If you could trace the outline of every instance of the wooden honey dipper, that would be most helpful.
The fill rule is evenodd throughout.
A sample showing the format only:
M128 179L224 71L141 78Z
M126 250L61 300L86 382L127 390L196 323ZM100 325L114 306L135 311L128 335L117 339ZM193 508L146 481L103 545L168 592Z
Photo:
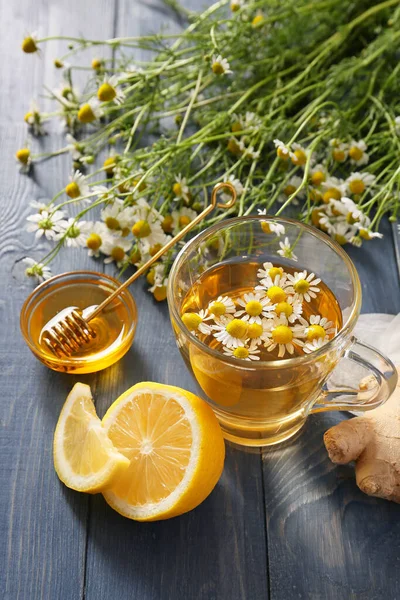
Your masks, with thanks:
M41 340L51 352L60 358L68 357L82 349L83 345L96 337L96 333L89 323L94 318L152 265L210 213L215 207L227 209L231 208L236 200L236 190L230 182L222 182L214 186L211 198L211 203L192 221L188 224L129 278L122 284L93 311L84 319L82 310L74 309L54 325L43 331ZM226 203L217 203L217 193L224 188L229 188L232 198Z

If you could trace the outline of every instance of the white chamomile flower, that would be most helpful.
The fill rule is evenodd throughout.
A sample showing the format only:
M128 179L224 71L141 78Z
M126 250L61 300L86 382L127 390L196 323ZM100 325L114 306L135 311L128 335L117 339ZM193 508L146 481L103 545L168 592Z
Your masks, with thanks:
M39 136L45 134L42 124L43 123L43 119L38 106L33 99L30 104L30 110L25 114L24 119L25 121L31 129L33 135Z
M277 154L278 157L284 160L292 159L295 158L295 155L290 148L290 147L280 140L278 139L274 139L273 142L275 146Z
M303 310L302 302L296 293L295 295L288 295L286 300L282 301L275 305L275 311L278 316L284 314L290 323L294 323L296 321L300 321Z
M261 227L264 233L268 234L275 233L275 235L279 237L285 234L285 228L283 224L275 222L271 220L269 221L261 221ZM267 209L257 209L259 216L267 216Z
M196 335L199 332L205 335L209 335L212 331L212 327L205 322L211 318L207 310L202 309L198 312L187 312L182 315L182 321L192 334Z
M294 156L291 159L293 164L297 166L304 166L306 163L310 153L308 149L297 143L293 143L292 148ZM315 161L312 155L310 158L310 164L313 164Z
M358 195L362 194L366 189L372 187L375 183L376 177L372 174L365 172L354 172L347 178L346 183L351 194Z
M263 317L270 318L275 307L275 304L272 304L268 296L261 292L252 292L244 294L243 298L237 299L237 305L244 308L240 309L233 315L238 318L241 317L243 321L247 321L250 323L256 323L261 324Z
M304 327L298 326L290 326L286 316L282 313L279 317L277 316L272 320L270 322L270 330L265 333L266 338L264 344L269 352L278 347L278 357L282 358L287 351L291 356L294 353L295 345L303 347L304 343L301 338L304 337Z
M295 176L291 176L286 182L282 190L282 192L278 197L278 201L282 203L286 201L288 197L295 193L297 189L301 186L302 182L302 178ZM298 205L298 200L304 198L306 193L305 189L303 188L295 196L292 201L294 205Z
M29 147L25 147L17 150L15 157L20 167L20 173L26 174L30 171L32 160L31 153Z
M234 12L238 11L241 7L243 5L243 1L245 0L231 0L230 5L231 11Z
M84 144L75 139L70 133L66 133L66 138L67 144L66 148L71 154L71 156L74 161L81 160L85 157L85 148Z
M143 199L141 203L138 202L134 207L132 233L136 239L140 244L141 252L148 252L151 254L154 249L156 251L166 244L171 238L165 234L161 226L162 218L158 211L151 207Z
M396 133L399 135L400 135L400 116L396 116L394 120Z
M190 223L197 217L197 213L193 209L183 206L179 210L175 210L171 212L172 220L172 231L175 236L178 233L185 227Z
M287 236L284 241L285 242L279 242L280 248L281 249L277 250L277 254L285 258L287 258L297 262L298 258L297 257L294 253L288 238Z
M323 199L325 203L328 203L330 199L339 200L346 195L347 191L347 186L345 181L341 179L334 177L329 177L322 183L323 195Z
M110 233L108 229L104 223L96 220L86 232L86 246L88 249L88 255L91 257L99 257L100 253L105 242L109 239Z
M119 85L119 75L112 75L111 77L105 76L103 82L99 87L97 93L98 100L101 102L108 102L113 101L117 104L121 104L123 102L125 95Z
M321 280L320 278L315 278L314 273L307 274L306 270L300 272L296 272L294 275L288 274L287 277L292 286L291 288L288 288L289 293L296 293L298 300L302 301L310 302L312 298L316 298L317 294L320 292L320 288L317 287Z
M356 227L350 224L345 220L339 220L335 223L334 223L331 229L330 234L341 246L351 241L357 231Z
M359 236L363 239L368 240L375 238L379 239L383 238L383 234L382 234L378 232L374 232L368 229L369 224L369 220L368 218L368 223L365 222L361 223L355 223L355 227L358 231Z
M273 267L271 268L261 269L257 272L259 277L266 272L270 273L266 277L261 279L259 286L256 286L255 290L264 292L274 306L279 303L285 301L290 291L290 282L288 281L286 273L285 274L281 268ZM264 263L264 266L270 264L272 263Z
M220 55L213 55L211 65L212 70L215 75L220 75L232 73L228 60Z
M52 240L56 239L57 234L62 230L64 215L62 211L57 210L54 212L49 212L46 210L40 210L37 214L31 215L27 218L28 223L27 228L27 232L35 232L35 238L38 239L44 235L48 240Z
M134 214L133 208L124 206L124 202L120 198L115 198L112 203L108 204L101 212L101 218L109 230L115 232L121 232L123 236L128 235L134 222L133 214Z
M210 302L207 309L210 315L217 321L223 318L227 315L232 315L236 310L235 304L232 299L227 296L218 296L217 299Z
M310 342L306 342L303 347L303 351L305 354L309 354L323 347L329 340L321 337L322 338L316 338L314 339Z
M79 121L84 124L92 123L93 121L98 120L104 115L103 111L97 98L90 98L87 102L81 105L78 111L78 115L77 116Z
M43 202L34 200L29 203L29 204L32 208L36 209L39 214L43 213L43 211L47 211L48 213L52 213L55 209L54 205L51 202L50 204Z
M277 276L278 278L276 285L279 285L281 277L282 281L287 278L282 267L276 267L270 262L263 262L263 268L260 268L257 272L257 277L262 280L266 279L264 287L267 289L275 284L275 280Z
M349 148L347 144L336 139L332 139L329 143L332 148L332 157L334 161L341 163L345 161L348 155Z
M50 268L40 263L29 257L25 257L22 261L25 266L26 264L25 274L29 277L34 277L40 282L50 279L52 275Z
M87 183L86 178L80 171L75 171L71 177L70 176L70 181L65 188L65 193L72 199L78 199L86 196L90 193L90 189ZM84 198L84 202L90 202L90 198Z
M235 189L237 196L238 199L243 192L243 186L239 179L235 178L236 177L232 174L228 176L225 175L223 181L223 182L227 182L231 184ZM224 202L228 202L230 201L232 197L230 191L227 190L222 193L221 194L221 198Z
M101 249L102 253L108 256L104 260L105 265L114 261L118 267L122 266L128 259L127 253L130 249L132 245L132 241L123 237L119 236L112 235L108 235L103 242Z
M258 131L262 124L262 120L261 119L256 113L250 112L246 112L246 114L244 118L244 125L243 129L248 130L254 130Z
M355 221L364 222L370 219L366 216L355 202L349 198L343 197L340 202L335 202L334 207L338 213L340 212L346 216L347 220L351 224L353 224L348 217L350 214L354 222Z
M310 177L311 181L314 186L318 187L323 183L325 182L328 177L328 173L326 168L323 164L319 163L311 167L310 172Z
M321 315L311 315L309 318L309 324L304 330L306 337L307 341L311 342L315 339L321 338L325 340L328 336L336 334L336 329L333 322L328 320L326 317L321 317ZM302 322L306 322L303 318Z
M360 166L368 164L369 160L369 156L367 152L367 146L363 139L358 141L352 140L349 145L349 151L348 151L351 161L351 163Z
M224 355L233 357L237 359L245 360L250 361L255 361L260 360L259 354L260 350L257 344L253 340L249 346L239 346L235 348L224 348Z
M259 158L260 154L260 152L255 150L253 145L247 146L249 147L244 146L243 151L243 155L246 159L247 158L255 160Z
M185 202L189 202L190 196L189 188L187 184L187 179L180 174L175 177L175 182L172 187L172 190L175 196L175 200L183 199Z
M214 338L228 348L235 348L245 345L248 339L248 328L249 324L241 319L234 318L230 314L225 321L221 323L212 326Z
M79 221L72 217L65 221L60 222L60 232L56 235L56 239L64 238L64 244L68 247L81 247L86 245L87 234L90 230L93 225L89 222L83 221Z

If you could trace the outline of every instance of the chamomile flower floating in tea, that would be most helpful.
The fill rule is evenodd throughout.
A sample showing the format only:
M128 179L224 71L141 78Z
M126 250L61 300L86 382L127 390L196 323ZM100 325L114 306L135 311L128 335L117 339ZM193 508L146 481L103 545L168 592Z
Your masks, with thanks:
M249 263L226 264L204 273L189 292L182 306L182 322L204 344L228 357L249 361L266 361L305 355L318 350L334 337L341 326L341 312L336 299L330 289L315 274L269 262L263 264Z

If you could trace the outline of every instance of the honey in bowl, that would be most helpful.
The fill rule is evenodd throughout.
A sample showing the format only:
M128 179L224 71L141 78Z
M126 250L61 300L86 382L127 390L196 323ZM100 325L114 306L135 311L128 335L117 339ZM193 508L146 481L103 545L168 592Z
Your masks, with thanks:
M89 323L97 335L70 357L58 357L51 352L42 341L44 331L55 324L74 308L80 309L85 317L118 287L119 282L106 275L88 272L75 272L61 275L43 283L28 298L21 311L21 329L30 348L39 359L53 370L72 373L88 373L102 370L119 360L128 350L133 340L137 320L136 305L130 293L126 290Z

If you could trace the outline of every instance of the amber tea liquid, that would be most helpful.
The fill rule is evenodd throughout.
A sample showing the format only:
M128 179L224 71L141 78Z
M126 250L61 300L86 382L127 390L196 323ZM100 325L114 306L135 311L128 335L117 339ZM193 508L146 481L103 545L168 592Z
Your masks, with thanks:
M328 352L317 360L292 361L290 366L285 366L286 359L306 355L297 347L293 356L285 354L284 359L277 359L278 348L271 352L261 346L260 358L264 365L246 361L235 365L223 355L221 344L211 336L199 335L199 339L215 350L222 350L213 356L199 345L190 342L182 344L181 352L202 391L211 402L227 438L243 444L243 436L249 440L249 445L262 445L262 437L268 438L268 444L280 442L292 436L304 423L308 410L318 396L322 384L329 374L338 358ZM234 299L254 290L260 283L257 273L263 264L252 262L228 262L204 272L190 289L182 304L181 313L200 310L221 295ZM322 315L332 321L338 332L342 326L342 313L335 294L322 282L318 284L320 291L311 302L303 302L303 317L308 319L310 315ZM274 266L282 266L285 272L291 274L303 270L300 266L292 268L274 262ZM267 362L275 361L276 368L269 368Z

